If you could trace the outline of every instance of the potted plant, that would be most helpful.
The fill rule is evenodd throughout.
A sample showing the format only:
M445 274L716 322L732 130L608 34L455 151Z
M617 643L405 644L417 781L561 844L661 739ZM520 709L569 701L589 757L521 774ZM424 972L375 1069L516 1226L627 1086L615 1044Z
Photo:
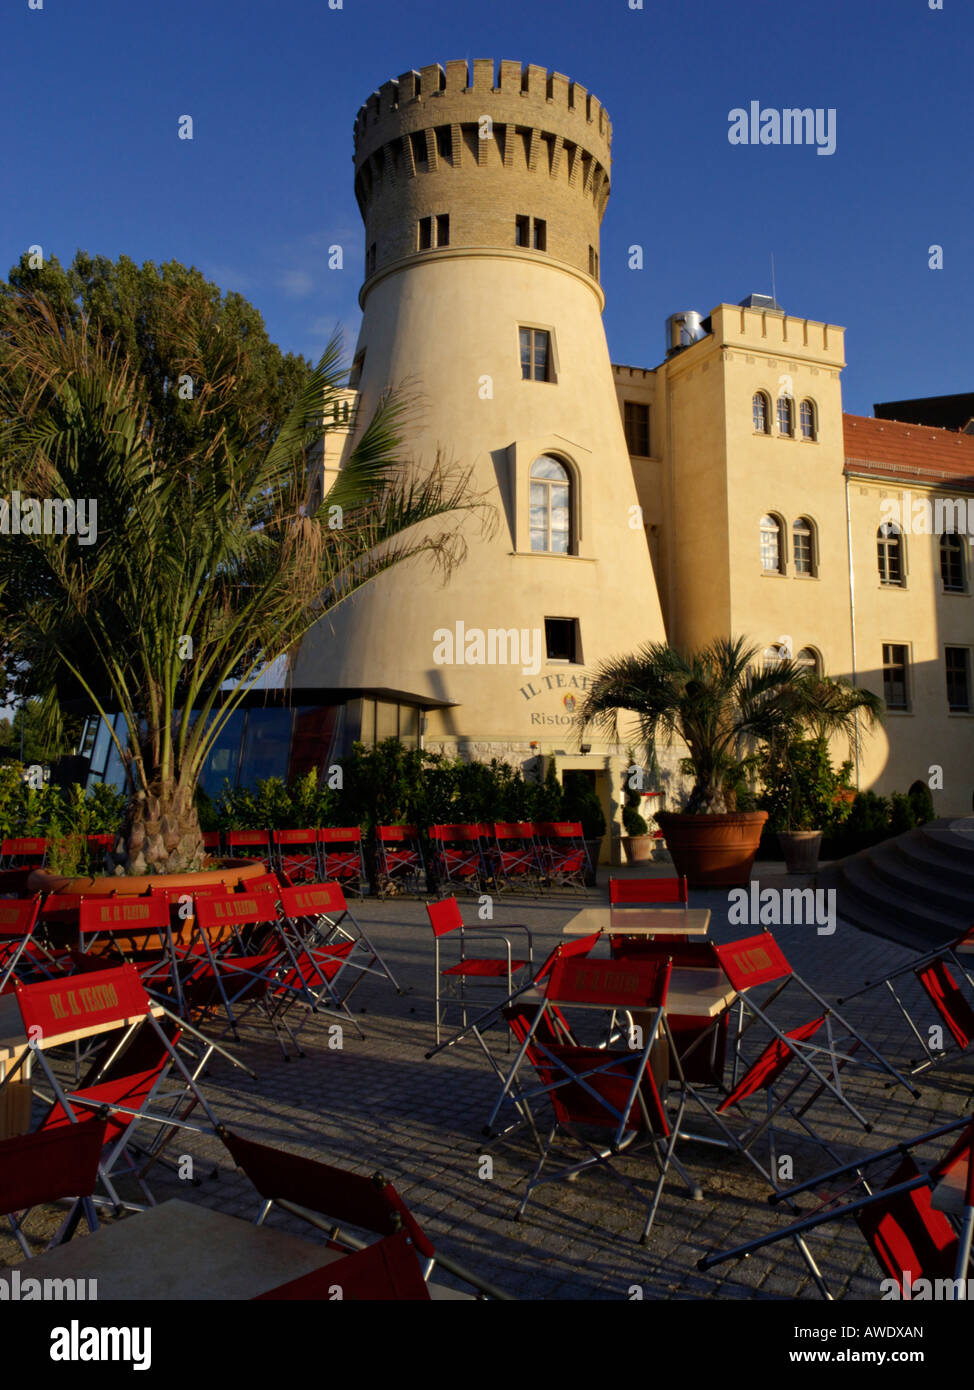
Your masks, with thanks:
M829 735L855 735L860 714L868 727L880 719L883 707L878 697L843 680L829 678L805 671L791 692L779 726L766 741L762 761L763 802L769 813L788 872L809 874L816 872L823 836L848 814L852 765L847 759L836 772L832 766L829 751ZM787 705L792 705L790 718Z
M391 391L363 426L331 489L320 496L309 486L308 451L320 437L348 378L335 337L316 366L277 353L251 307L186 271L184 283L158 285L151 266L150 346L89 316L74 301L46 300L28 270L0 301L0 454L3 489L27 496L98 499L97 530L85 536L26 534L0 549L0 629L17 696L83 701L103 717L122 715L111 735L127 773L127 803L104 878L33 875L33 890L140 892L160 874L194 877L208 867L194 793L207 756L257 680L338 603L393 565L424 552L452 565L455 527L441 519L482 505L469 495L466 475L404 466L399 433L406 402ZM260 370L270 371L275 390L251 391ZM247 334L238 326L247 309L254 320Z
M738 886L748 882L768 811L738 809L738 797L756 766L758 748L820 718L827 722L836 703L831 682L810 679L804 669L788 658L762 668L756 664L760 650L740 637L716 639L701 650L688 651L660 643L648 644L632 656L604 663L599 669L578 715L582 729L592 723L616 730L619 712L627 711L637 716L642 741L653 747L659 737L682 742L687 751L684 767L694 780L682 812L660 811L656 816L677 870L693 886Z
M622 814L624 828L626 833L620 839L627 863L645 863L652 859L655 841L654 836L649 833L647 822L640 812L641 792L633 786L634 777L632 755L630 750L630 766L624 774L624 804Z

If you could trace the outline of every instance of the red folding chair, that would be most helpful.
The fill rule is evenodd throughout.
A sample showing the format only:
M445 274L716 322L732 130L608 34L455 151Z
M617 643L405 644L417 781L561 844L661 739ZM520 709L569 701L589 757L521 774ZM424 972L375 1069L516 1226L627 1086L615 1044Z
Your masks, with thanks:
M218 830L201 832L202 844L205 849L219 855L221 851L221 832Z
M75 1124L56 1130L32 1133L0 1140L0 1214L7 1216L15 1239L26 1257L30 1258L34 1253L26 1237L24 1226L33 1208L69 1199L72 1203L57 1232L45 1248L49 1249L71 1239L83 1214L90 1232L99 1228L92 1197L98 1180L99 1163L104 1143L105 1118L96 1118L89 1124Z
M225 836L229 857L242 857L261 860L269 873L273 868L273 856L271 844L271 834L269 830L251 829L247 830L229 830Z
M41 1069L52 1094L42 1129L90 1123L95 1115L106 1121L105 1148L98 1171L110 1200L117 1210L129 1204L121 1202L113 1182L121 1162L126 1173L136 1170L129 1151L137 1123L154 1126L158 1133L146 1152L157 1154L179 1129L214 1134L217 1122L196 1081L217 1046L191 1029L204 1048L191 1073L176 1045L185 1025L148 996L131 964L123 964L115 968L17 987L16 996L27 1046L5 1074L0 1089L35 1064ZM80 1087L65 1086L51 1067L45 1049L108 1034L97 1062ZM186 1118L197 1105L202 1106L210 1127ZM171 1075L176 1089L161 1089Z
M282 875L286 883L294 884L301 882L317 881L320 877L317 828L276 830L271 833L275 852L275 867Z
M610 903L615 906L634 906L668 904L688 905L688 890L686 877L668 876L637 878L609 878Z
M578 822L545 822L538 825L544 871L549 882L554 886L586 888L592 873L592 867L584 837L582 825Z
M908 1062L909 1074L915 1075L953 1061L967 1054L974 1041L974 974L969 955L974 943L974 928L946 945L929 951L838 1001L841 1005L880 987L886 988L922 1050L922 1059ZM904 999L901 981L905 981L913 975L919 988L919 997L932 1007L940 1023L926 1025L926 1035L917 1015L917 1004ZM953 1043L957 1051L951 1052L947 1040Z
M430 1301L430 1295L411 1235L404 1230L395 1235L385 1237L367 1247L258 1296L255 1301L283 1300L374 1301Z
M475 979L487 984L506 983L508 997L514 993L514 976L530 966L533 960L533 945L530 930L521 924L485 925L475 928L465 928L456 898L452 897L426 906L434 937L434 986L435 1044L439 1044L445 1006L442 985L443 979L455 985L453 996L459 1003L463 1024L467 1023L467 1006L466 989L467 981ZM503 957L469 957L466 953L466 942L472 936L505 943L506 953ZM458 943L459 959L449 967L441 968L441 943L448 936ZM513 959L511 940L504 933L511 930L525 932L527 947L527 959Z
M305 1221L328 1235L327 1248L349 1252L363 1249L364 1242L349 1231L349 1227L385 1238L407 1234L418 1257L424 1261L423 1276L426 1281L437 1264L488 1297L503 1299L508 1296L435 1249L394 1187L377 1173L370 1179L313 1159L287 1153L243 1137L223 1127L219 1132L223 1143L264 1200L254 1223L262 1225L274 1206ZM326 1267L337 1272L341 1267L340 1263Z
M430 834L439 889L442 893L451 888L479 893L487 873L482 840L486 834L486 827L480 824L440 824L431 827Z
M386 979L400 995L402 990L386 961L350 908L340 885L336 883L315 883L281 890L280 899L283 916L281 928L287 942L298 952L309 955L325 973L328 993L347 1015L347 999L368 974ZM335 992L337 975L346 969L352 976L343 992ZM298 964L292 953L292 964ZM335 969L328 964L335 961Z
M882 1071L917 1096L917 1092L857 1031L810 986L795 973L772 935L767 932L733 942L713 945L714 954L735 995L740 1017L734 1045L732 1082L716 1105L705 1096L706 1086L687 1081L688 1093L720 1128L722 1140L695 1135L700 1141L731 1147L746 1157L776 1192L780 1190L775 1179L776 1118L783 1113L794 1120L808 1138L834 1156L829 1144L814 1131L805 1116L823 1093L828 1093L868 1131L873 1126L842 1090L842 1072L851 1062ZM789 985L809 996L819 1008L814 1017L785 1030L768 1011ZM767 1039L750 1061L744 1059L742 1040L755 1026ZM770 1172L753 1153L758 1141L766 1135L770 1146ZM745 1102L760 1094L764 1099L764 1113L750 1117ZM799 1105L792 1103L806 1082L812 1088ZM777 1084L788 1070L788 1088L782 1093ZM743 1124L735 1130L728 1117L731 1110ZM769 987L770 993L758 1003L757 991Z
M0 899L0 995L13 987L13 982L28 978L32 973L33 958L30 953L39 911L39 898L24 899Z
M594 1165L609 1172L649 1209L639 1241L648 1240L670 1167L675 1170L695 1200L703 1194L675 1157L676 1145L681 1136L686 1097L681 1095L675 1119L671 1120L649 1061L660 1039L668 1039L665 1006L671 970L670 961L611 961L563 955L553 965L542 999L532 1009L525 995L507 1015L520 1049L508 1079L513 1080L526 1059L538 1076L539 1087L522 1093L525 1103L546 1095L552 1105L553 1123L514 1219L523 1215L534 1189L542 1183L570 1179ZM624 1050L580 1045L564 1034L559 1022L566 1010L579 1007L613 1013L622 1012L640 1020L642 1035L638 1046ZM613 1159L623 1150L634 1150L641 1143L651 1150L659 1175L650 1200L614 1166ZM586 1151L586 1157L545 1175L543 1170L552 1155L558 1134L565 1134ZM609 1132L609 1143L595 1148L582 1131L591 1128ZM637 1037L632 1023L630 1037Z
M340 883L344 891L363 897L366 880L366 874L363 853L361 829L357 827L321 828L318 832L320 875L323 879Z
M416 825L398 826L377 826L377 856L379 868L379 879L378 890L381 897L393 892L404 891L419 894L426 877L425 864L420 837Z
M43 866L47 851L48 841L41 837L11 837L0 842L0 869L31 868L39 868Z
M532 823L496 823L491 826L491 837L488 859L489 867L495 886L513 888L520 884L539 889L543 872Z
M851 1215L882 1269L908 1298L911 1286L923 1279L946 1287L947 1298L963 1298L971 1272L971 1240L974 1229L974 1121L965 1117L844 1165L772 1197L772 1202L786 1201L793 1206L796 1195L841 1181L840 1189L822 1198L816 1211L772 1233L725 1251L709 1252L697 1262L702 1271L728 1260L743 1258L788 1238L794 1241L821 1294L830 1301L833 1297L804 1237L812 1230ZM928 1170L920 1169L912 1150L959 1129L963 1132L944 1156ZM957 1216L953 1219L934 1206L936 1188L947 1181L957 1189ZM875 1165L896 1163L877 1189L869 1172ZM843 1200L856 1187L861 1191L851 1202Z

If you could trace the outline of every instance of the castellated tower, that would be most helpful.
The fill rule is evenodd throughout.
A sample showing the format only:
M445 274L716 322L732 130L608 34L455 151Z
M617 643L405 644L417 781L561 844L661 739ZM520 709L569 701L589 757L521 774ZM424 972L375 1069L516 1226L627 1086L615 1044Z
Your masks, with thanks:
M430 464L438 450L474 471L473 486L489 495L498 523L489 539L468 519L468 556L446 584L421 561L390 571L309 635L295 667L295 686L347 691L350 719L358 697L399 704L399 731L407 704L425 708L426 747L521 762L538 752L599 773L606 808L615 809L616 758L595 740L590 758L580 756L571 716L598 661L665 637L662 616L631 470L601 318L598 233L609 195L611 125L599 101L565 76L516 62L432 65L384 84L359 111L355 124L355 191L365 224L366 276L360 295L363 317L351 382L367 419L384 387L409 380L425 400L420 425L408 442L411 456ZM473 632L506 632L508 648L486 645L480 661ZM532 634L534 650L511 652L510 630ZM378 711L374 736L397 732L388 720ZM458 651L442 640L464 625ZM372 732L366 707L363 737Z

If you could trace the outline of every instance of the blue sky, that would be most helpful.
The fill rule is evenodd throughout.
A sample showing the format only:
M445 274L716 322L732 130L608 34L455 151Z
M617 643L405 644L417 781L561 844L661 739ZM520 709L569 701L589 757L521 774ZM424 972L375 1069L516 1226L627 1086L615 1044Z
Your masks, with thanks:
M252 299L279 345L315 357L337 322L354 341L363 258L361 225L352 190L352 122L359 106L381 82L412 67L464 57L514 58L562 71L599 96L614 122L613 181L602 244L605 321L613 361L653 367L663 356L663 320L668 313L769 291L772 252L779 300L790 313L842 324L847 331L846 409L869 415L873 401L973 389L971 311L974 192L969 173L974 106L971 60L974 20L969 0L942 0L824 0L808 7L775 0L645 0L641 11L625 0L465 0L343 0L339 10L322 0L136 0L45 0L38 11L25 0L7 0L0 21L3 135L0 265L3 274L32 243L68 262L79 246L94 254L195 263L213 280ZM765 107L835 108L836 153L820 157L814 147L732 146L727 113L754 100ZM327 270L327 246L346 246L344 271ZM644 270L629 270L627 248L644 246ZM177 138L178 119L193 115L194 140ZM928 268L928 247L943 246L943 270Z

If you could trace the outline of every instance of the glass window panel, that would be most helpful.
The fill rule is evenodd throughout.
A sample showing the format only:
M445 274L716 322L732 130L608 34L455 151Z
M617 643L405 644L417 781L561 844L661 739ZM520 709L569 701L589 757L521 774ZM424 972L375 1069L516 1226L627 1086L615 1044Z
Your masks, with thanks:
M523 378L530 378L531 374L531 331L526 329L520 329L520 349L522 372Z
M564 466L557 460L548 456L541 456L532 463L531 472L532 478L538 478L556 481L567 481L568 475Z
M242 784L252 788L259 779L276 777L286 780L291 737L293 710L276 707L272 708L252 708L247 713L240 778Z
M204 763L200 783L207 795L215 799L223 789L224 781L228 779L232 785L236 785L236 778L241 735L244 723L245 711L237 710L232 715L218 737L217 741Z

